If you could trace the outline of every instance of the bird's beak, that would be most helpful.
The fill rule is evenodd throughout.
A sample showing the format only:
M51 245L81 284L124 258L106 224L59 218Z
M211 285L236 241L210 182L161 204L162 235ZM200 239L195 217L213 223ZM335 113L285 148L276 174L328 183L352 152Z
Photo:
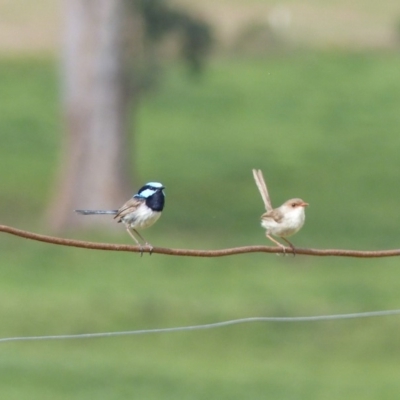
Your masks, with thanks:
M309 206L309 203L304 202L299 206L305 207Z

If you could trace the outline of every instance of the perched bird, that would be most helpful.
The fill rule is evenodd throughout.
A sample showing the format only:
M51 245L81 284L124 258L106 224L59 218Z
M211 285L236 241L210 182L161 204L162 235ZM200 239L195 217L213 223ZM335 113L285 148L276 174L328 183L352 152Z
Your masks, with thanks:
M283 249L286 253L286 247L273 238L271 235L277 236L285 241L292 249L295 255L295 249L292 243L287 240L286 238L295 234L301 229L305 221L305 208L309 204L298 198L291 199L282 204L279 208L273 209L265 181L261 170L257 170L253 169L253 175L257 186L259 190L265 206L266 212L261 217L261 226L266 229L266 237Z
M121 207L117 210L75 210L75 212L85 215L91 215L108 214L115 215L113 218L125 224L128 233L134 240L143 252L143 248L139 241L135 236L134 233L144 242L145 246L149 247L151 252L153 248L139 233L136 229L143 229L151 226L158 220L164 207L165 201L164 186L158 182L150 182L145 185L130 199Z

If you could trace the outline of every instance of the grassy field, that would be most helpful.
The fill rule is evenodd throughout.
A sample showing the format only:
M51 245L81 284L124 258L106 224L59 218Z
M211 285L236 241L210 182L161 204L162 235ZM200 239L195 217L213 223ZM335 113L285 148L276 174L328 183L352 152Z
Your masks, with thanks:
M250 173L253 167L263 168L275 206L292 196L300 196L310 203L305 228L292 239L297 246L323 248L338 247L364 249L399 248L399 191L400 56L391 54L346 54L333 52L303 54L265 60L213 62L201 81L192 82L179 66L166 70L163 87L143 102L136 123L135 153L137 167L143 180L158 179L167 185L167 206L161 221L145 235L151 242L164 247L207 248L267 243L258 221L263 207ZM218 259L196 259L109 253L54 247L0 234L0 337L113 331L189 325L253 316L295 316L345 313L399 308L398 282L400 275L397 259L360 260L304 257L281 257L257 254ZM0 343L0 389L4 399L178 399L266 399L394 399L400 394L398 316L350 321L285 324L253 324L198 332L73 341ZM0 222L47 233L43 218L54 181L61 142L56 65L52 61L16 59L0 61L0 167L2 188L0 194ZM69 236L130 243L125 232L115 238L106 232L80 233L70 231Z

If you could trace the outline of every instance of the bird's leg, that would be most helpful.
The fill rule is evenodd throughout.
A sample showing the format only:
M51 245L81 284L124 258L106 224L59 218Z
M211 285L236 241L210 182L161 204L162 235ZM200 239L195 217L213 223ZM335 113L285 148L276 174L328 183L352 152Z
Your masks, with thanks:
M132 232L129 227L127 227L127 231L128 233L134 240L139 247L140 249L141 256L143 256L143 247L137 239ZM137 231L133 229L133 231L135 231L138 235L138 232ZM140 234L139 237L141 237Z
M278 244L278 247L282 248L283 252L283 254L286 254L286 247L277 241L267 233L266 232L266 237L276 244L277 246Z
M291 248L293 252L293 256L297 255L296 254L296 250L293 244L289 241L283 237L280 238L282 239L287 243L288 243Z
M149 254L151 255L153 250L153 246L142 237L144 236L140 235L140 233L135 229L131 229L143 240L141 241L145 242L145 247L146 245L149 249Z

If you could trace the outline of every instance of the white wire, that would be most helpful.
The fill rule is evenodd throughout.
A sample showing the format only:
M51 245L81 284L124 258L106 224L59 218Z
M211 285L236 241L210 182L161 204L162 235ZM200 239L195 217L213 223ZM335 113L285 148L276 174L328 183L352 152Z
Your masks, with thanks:
M396 315L400 314L400 309L395 310L377 311L359 313L328 315L315 316L293 317L253 317L237 319L214 323L199 325L179 327L152 329L115 332L88 333L84 334L56 335L36 336L0 338L0 342L25 341L52 340L81 339L101 338L108 337L135 335L178 332L211 329L240 324L258 322L309 322L350 319Z

